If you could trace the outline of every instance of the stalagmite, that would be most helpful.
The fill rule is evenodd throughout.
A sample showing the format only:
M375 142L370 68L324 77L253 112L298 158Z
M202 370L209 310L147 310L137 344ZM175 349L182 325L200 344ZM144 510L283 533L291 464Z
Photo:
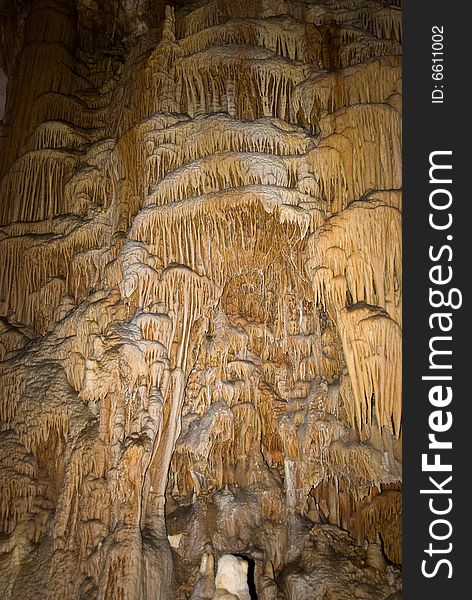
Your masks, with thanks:
M401 14L398 3L360 0L152 1L19 0L0 25L0 101L5 86L5 109L0 128L0 596L6 600L185 600L261 600L323 598L386 600L401 589Z
M229 600L233 599L244 600L250 600L249 591L247 582L248 564L245 560L235 556L229 555L223 555L218 562L218 567L215 580L216 591L214 596L214 600Z

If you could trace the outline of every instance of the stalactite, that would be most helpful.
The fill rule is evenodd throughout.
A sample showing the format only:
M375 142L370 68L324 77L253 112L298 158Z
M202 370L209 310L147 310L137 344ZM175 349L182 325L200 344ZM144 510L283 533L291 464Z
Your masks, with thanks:
M50 121L40 124L35 130L28 140L26 148L29 150L54 149L60 149L64 148L81 150L84 145L88 143L88 138L84 133L69 125L58 121Z
M236 87L236 116L243 119L253 119L265 116L277 117L290 121L291 101L291 91L302 80L302 64L280 57L268 50L260 48L249 48L246 55L239 46L224 46L224 54L209 50L178 59L176 66L177 84L182 91L181 100L181 110L192 117L201 112L225 112L225 107L221 104L223 97L228 98L227 81L233 81ZM215 89L211 82L218 82L221 86L216 97L212 96L208 97L206 91ZM197 64L205 64L205 71L198 72ZM265 100L265 104L255 104L254 98ZM237 75L243 68L245 72L244 79ZM215 101L220 110L214 110Z
M351 412L355 412L355 423L360 432L366 423L370 425L374 418L379 426L386 427L398 436L400 432L401 414L401 329L397 323L379 310L355 306L349 309L343 309L338 315L340 331L347 362L353 384L353 398L355 409L351 407Z
M232 20L223 24L201 30L192 34L188 34L179 40L179 45L182 49L184 56L191 55L222 44L233 44L259 46L266 48L279 55L296 61L304 59L304 41L305 27L299 22L277 19L260 21L254 19Z
M2 439L0 459L1 468L0 473L3 492L0 505L0 517L3 531L11 532L18 521L31 511L37 491L35 483L35 479L37 468L36 462L33 456L27 452L25 448L12 430L1 432Z
M161 123L146 134L146 148L149 148L146 158L146 186L150 185L165 177L168 173L189 162L222 152L266 153L280 156L298 154L304 154L314 146L314 140L302 130L289 126L286 122L275 119L261 119L250 123L243 123L224 114L215 114L208 117L197 117L192 120L183 120L163 128Z
M401 538L397 535L401 528L401 497L401 493L393 489L388 489L375 496L367 503L362 507L358 518L356 514L356 532L360 539L366 538L373 542L377 540L378 533L383 529L382 524L388 524L381 535L386 555L394 562L398 564L401 562Z
M394 39L401 43L401 11L391 6L374 11L361 10L359 16L364 26L377 37L381 39Z
M4 205L1 218L2 222L42 220L64 212L64 207L61 202L63 197L61 191L66 179L70 174L75 163L75 157L68 152L58 150L44 149L28 153L18 159L9 172L2 181L2 194L9 201Z
M7 237L0 242L4 249L2 256L2 269L5 275L2 281L1 295L4 314L10 312L16 315L18 321L24 323L33 323L37 319L35 302L44 302L37 295L37 291L51 281L55 281L56 291L55 295L48 297L48 310L54 310L61 298L57 291L57 284L62 276L66 280L71 259L74 254L86 251L89 247L104 246L109 235L109 230L106 224L93 223L89 221L79 225L72 220L71 231L65 231L65 235L46 235L42 234Z
M195 8L188 14L181 17L178 22L177 27L177 35L179 38L188 36L200 31L214 26L219 24L219 6L218 1L214 0L210 2L202 3L200 7Z
M6 569L4 600L22 597L122 599L211 599L222 594L223 567L215 571L215 559L234 554L251 561L257 597L269 599L280 593L290 596L386 598L400 588L399 571L381 557L379 545L394 564L400 563L401 417L401 26L398 7L373 0L273 1L198 0L169 6L141 1L104 4L99 15L94 3L77 0L35 0L29 12L18 6L19 47L9 53L7 103L1 138L0 293L0 560Z
M316 297L325 306L332 305L339 310L348 304L347 295L348 290L353 303L363 302L384 308L398 323L401 318L401 219L399 211L376 200L352 203L348 208L332 218L314 233L310 241L313 245L313 253L306 266L312 273ZM344 293L339 296L335 294L337 281L342 281ZM382 235L377 234L381 227Z
M360 104L385 102L391 94L396 91L401 82L401 64L400 57L387 56L371 60L354 67L350 67L333 72L314 73L310 78L295 88L294 95L294 111L296 115L301 108L311 123L315 123L323 116L351 105Z
M332 219L314 234L313 242L316 238L314 257L309 262L317 299L330 310L339 328L354 393L345 397L353 426L362 431L364 424L372 424L374 399L376 420L379 426L385 426L399 435L401 415L401 305L400 301L401 293L400 223L398 211L372 200L372 203L356 203ZM351 215L361 211L367 218L351 220ZM378 238L378 226L382 224L380 214L384 215L382 238ZM377 263L370 260L368 265L363 257L367 251L369 257L376 257ZM368 219L376 214L375 225L368 225ZM342 224L347 222L351 223L348 234ZM367 250L370 239L376 246ZM362 235L356 228L360 226L365 228ZM343 238L343 231L348 235Z

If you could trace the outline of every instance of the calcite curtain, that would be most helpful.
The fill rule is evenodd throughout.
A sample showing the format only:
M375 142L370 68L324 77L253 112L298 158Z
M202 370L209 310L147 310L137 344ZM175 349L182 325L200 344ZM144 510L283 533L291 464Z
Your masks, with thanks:
M401 589L401 10L396 0L219 0L167 3L160 0L25 0L0 3L0 76L5 106L0 128L0 528L0 587L2 599L75 600L249 600L385 600ZM228 568L244 574L237 590Z

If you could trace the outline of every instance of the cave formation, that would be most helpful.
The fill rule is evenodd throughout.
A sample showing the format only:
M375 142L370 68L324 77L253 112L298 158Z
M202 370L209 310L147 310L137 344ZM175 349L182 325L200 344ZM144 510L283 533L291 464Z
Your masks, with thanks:
M197 0L193 2L162 0L9 0L0 2L0 179L0 394L0 590L2 599L75 600L380 600L401 596L401 9L397 0Z

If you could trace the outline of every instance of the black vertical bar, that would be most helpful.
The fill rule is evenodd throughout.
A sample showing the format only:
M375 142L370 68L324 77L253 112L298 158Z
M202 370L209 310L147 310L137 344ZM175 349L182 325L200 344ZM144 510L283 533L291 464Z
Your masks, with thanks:
M403 388L404 426L404 508L403 533L404 597L408 600L462 598L470 597L470 580L469 554L466 543L472 534L469 515L472 448L471 413L472 393L466 380L472 355L469 293L466 286L472 272L472 230L468 232L472 194L466 175L472 172L472 148L469 103L470 66L472 31L467 27L466 4L456 1L406 0L403 9L404 35L403 137L404 147L403 180L404 217L403 230L404 270ZM428 449L429 434L435 433L429 421L430 414L439 410L441 414L432 417L432 425L446 427L449 416L453 419L451 428L436 434L436 440L453 442L452 449ZM444 395L450 386L453 396L449 406L432 406L429 394L433 386L440 386ZM442 306L435 308L430 303L430 290L442 291L446 303L451 291L451 304L458 305L462 293L462 306L457 308ZM422 455L426 452L429 465L436 460L452 466L452 471L428 472L422 469ZM433 349L452 350L452 354L433 355L434 363L453 368L430 369L430 340L436 336L453 338L432 341ZM430 182L430 160L453 168L432 171L432 179L452 179L452 183ZM438 318L431 317L436 313L446 314L441 322L444 328L452 323L451 331L441 331ZM440 486L451 493L420 494L420 490L438 490ZM451 376L452 380L422 380L423 376ZM429 219L437 226L445 226L452 217L451 227L435 230ZM436 209L430 204L447 206L452 196L450 208ZM440 294L436 293L431 300L441 305ZM433 283L430 278L443 280L451 278L447 283ZM431 152L449 152L453 154L437 154L431 159ZM450 512L435 515L431 510L444 511ZM452 481L444 484L451 475Z

